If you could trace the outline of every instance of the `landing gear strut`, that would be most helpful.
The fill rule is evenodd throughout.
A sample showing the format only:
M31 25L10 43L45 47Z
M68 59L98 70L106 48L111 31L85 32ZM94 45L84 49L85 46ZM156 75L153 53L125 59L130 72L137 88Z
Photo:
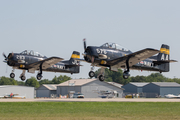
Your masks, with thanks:
M42 63L39 68L40 68L40 72L37 74L36 78L39 80L41 80L43 76L42 75Z
M129 58L128 60L127 58L126 63L127 70L124 71L123 76L124 79L128 79L130 75L129 72Z

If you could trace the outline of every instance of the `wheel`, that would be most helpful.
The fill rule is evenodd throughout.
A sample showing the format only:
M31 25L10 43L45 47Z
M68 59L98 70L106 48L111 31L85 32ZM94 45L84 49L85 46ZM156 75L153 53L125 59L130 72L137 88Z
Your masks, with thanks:
M89 72L89 77L91 78L95 76L95 73L92 71Z
M23 75L21 77L22 82L23 81L27 78Z
M129 72L125 71L124 70L123 77L124 79L128 79L130 75Z
M14 72L13 74L12 72L10 75L11 78L14 78L15 76Z
M104 76L102 75L100 75L99 78L100 81L104 81Z
M128 79L129 76L125 75L123 75L124 80L125 79Z
M40 80L41 80L42 76L41 74L37 74L37 79Z

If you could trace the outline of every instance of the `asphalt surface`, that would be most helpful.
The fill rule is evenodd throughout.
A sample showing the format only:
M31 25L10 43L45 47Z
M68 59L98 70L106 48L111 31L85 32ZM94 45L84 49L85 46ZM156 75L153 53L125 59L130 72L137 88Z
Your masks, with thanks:
M180 102L180 99L175 99L159 98L109 98L111 99L105 98L81 98L77 99L77 98L75 99L71 98L70 100L69 98L67 99L51 98L46 98L30 99L13 99L10 98L6 99L0 99L0 102Z

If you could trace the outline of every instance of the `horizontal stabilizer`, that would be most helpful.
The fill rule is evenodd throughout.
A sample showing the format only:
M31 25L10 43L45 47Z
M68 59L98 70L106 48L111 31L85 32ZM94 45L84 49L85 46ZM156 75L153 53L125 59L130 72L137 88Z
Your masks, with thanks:
M87 62L83 59L75 58L75 60L80 61Z
M156 64L160 65L166 63L179 62L175 60L161 60L159 61L153 61L154 64Z
M74 64L68 65L67 64L64 66L68 67L72 67L79 66L84 66L82 65L72 65Z

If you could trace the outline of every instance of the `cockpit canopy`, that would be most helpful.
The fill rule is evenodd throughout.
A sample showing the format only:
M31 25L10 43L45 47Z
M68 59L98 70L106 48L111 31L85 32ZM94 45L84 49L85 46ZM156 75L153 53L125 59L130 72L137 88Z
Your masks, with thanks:
M19 54L26 55L30 55L40 57L45 57L45 56L39 53L32 50L26 50L22 52Z
M115 43L106 43L101 46L99 47L107 48L111 48L123 51L131 51L127 49L128 48L122 47L122 46Z

